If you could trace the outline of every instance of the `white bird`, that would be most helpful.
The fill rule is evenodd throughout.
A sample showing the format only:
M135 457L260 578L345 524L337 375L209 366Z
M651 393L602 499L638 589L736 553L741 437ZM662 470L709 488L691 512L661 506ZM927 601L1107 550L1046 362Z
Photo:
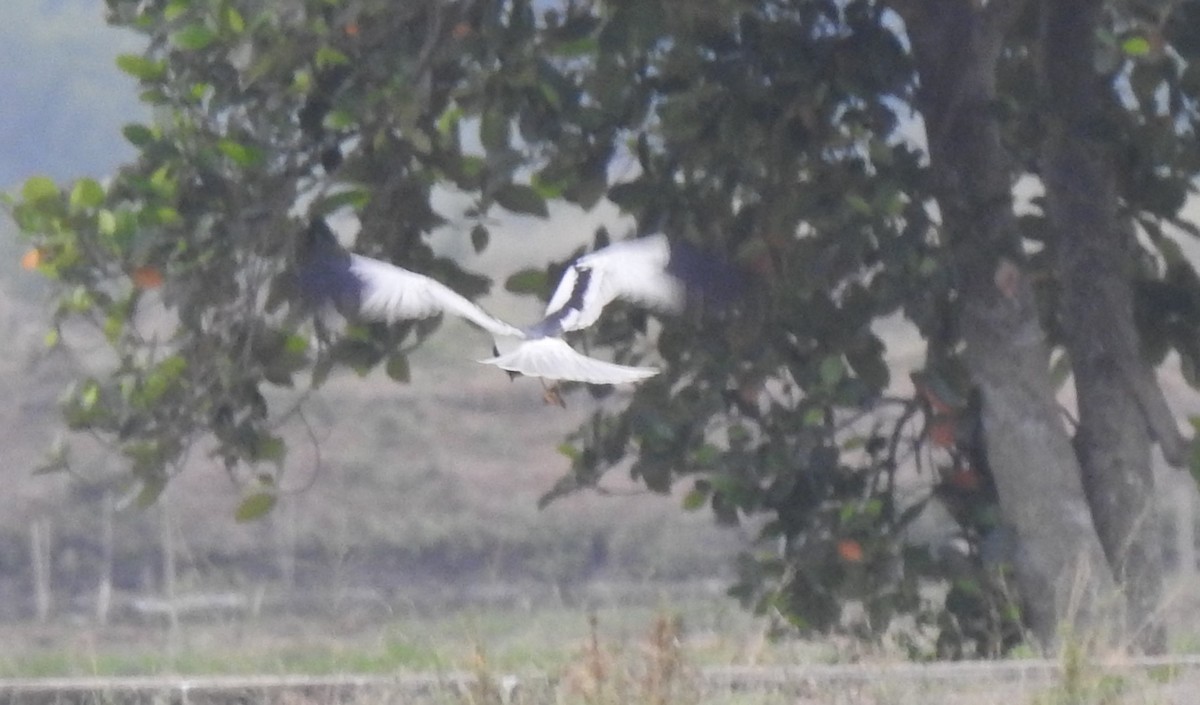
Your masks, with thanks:
M394 322L398 320L427 318L442 313L448 313L468 320L496 336L523 336L519 329L493 316L480 307L441 283L431 278L373 258L351 253L348 270L360 285L358 314L365 318Z
M566 269L549 301L542 320L523 330L522 341L510 350L481 361L511 372L554 380L568 380L602 384L616 384L640 381L658 373L658 368L620 365L588 357L573 350L561 337L565 332L583 329L596 322L605 306L618 298L665 313L680 313L693 294L712 297L732 294L741 286L740 277L732 268L683 244L674 245L662 233L643 238L621 241L580 257Z
M300 289L307 298L318 303L330 301L345 315L389 322L427 318L443 313L455 315L470 321L495 336L524 337L521 330L495 317L448 287L431 278L379 260L345 251L322 223L311 228L308 247L299 270Z

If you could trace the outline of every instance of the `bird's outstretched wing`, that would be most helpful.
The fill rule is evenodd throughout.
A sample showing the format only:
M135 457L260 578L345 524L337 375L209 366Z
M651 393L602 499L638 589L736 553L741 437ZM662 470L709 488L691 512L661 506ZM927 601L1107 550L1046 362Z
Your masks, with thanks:
M510 352L482 361L512 372L552 379L614 384L640 381L657 373L655 368L617 365L578 354L560 337L563 333L585 328L598 320L605 306L618 298L665 313L679 313L693 299L721 302L732 299L743 284L741 274L728 263L700 252L684 243L671 243L663 233L618 242L576 259L564 272L548 304L543 319L523 330L525 340Z
M591 326L598 319L605 306L618 298L664 312L679 312L685 303L685 282L668 272L671 249L666 237L662 234L618 242L576 259L564 272L547 306L543 320L529 329L535 334L554 335Z
M546 337L523 341L511 351L479 362L494 365L508 371L553 380L568 380L599 384L618 384L639 381L659 373L656 368L619 365L588 357L575 351L563 339L556 337Z
M364 317L389 321L426 318L445 312L467 319L496 336L524 337L520 330L496 318L448 287L428 277L379 260L351 253L348 271L360 284L358 291L358 314Z

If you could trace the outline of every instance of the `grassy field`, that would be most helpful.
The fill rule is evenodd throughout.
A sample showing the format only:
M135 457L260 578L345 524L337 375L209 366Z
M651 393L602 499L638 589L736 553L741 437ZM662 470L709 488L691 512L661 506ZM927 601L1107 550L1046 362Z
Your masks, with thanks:
M313 703L467 705L687 705L700 702L718 705L961 705L1188 705L1200 684L1200 658L1145 662L1066 649L1050 659L983 663L910 664L889 654L838 643L764 640L760 624L711 600L698 599L655 607L601 606L589 611L547 606L532 611L468 610L452 615L394 614L390 620L323 622L310 619L214 622L184 625L174 638L162 626L98 630L59 624L11 632L0 651L0 701L11 703L90 702L284 703L294 705Z
M331 604L324 616L249 615L181 622L176 630L164 622L101 627L62 618L43 625L8 625L0 647L0 702L48 702L34 698L7 697L16 679L81 679L128 676L163 680L105 681L90 702L159 702L163 697L134 697L135 692L176 687L178 677L191 679L189 703L267 702L297 705L320 702L491 705L562 703L589 705L781 704L832 705L1190 705L1200 685L1200 659L1181 654L1176 662L1146 666L1119 654L1089 653L1073 644L1043 660L1014 660L984 664L918 664L905 661L901 651L833 637L817 641L767 638L766 624L723 597L715 584L646 586L635 597L629 589L594 585L569 605L550 599L436 608L408 600ZM1176 603L1178 638L1186 637L1197 612L1194 598ZM215 682L221 697L200 697ZM71 680L63 688L90 687Z
M535 610L471 609L437 613L377 614L346 612L337 619L286 617L183 623L175 634L164 625L97 627L57 623L15 628L0 649L0 677L41 677L178 674L386 674L400 672L452 671L473 668L481 657L499 671L550 672L566 668L594 639L617 651L645 642L657 623L670 623L673 635L695 665L816 661L835 655L803 642L771 643L763 638L762 625L730 601L714 597L671 603L671 607L601 605L593 609L542 605Z

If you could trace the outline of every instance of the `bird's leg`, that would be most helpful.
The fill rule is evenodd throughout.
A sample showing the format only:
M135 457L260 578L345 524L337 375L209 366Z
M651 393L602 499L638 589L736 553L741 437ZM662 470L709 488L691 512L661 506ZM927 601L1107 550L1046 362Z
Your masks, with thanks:
M567 408L564 400L562 396L558 382L547 384L545 380L540 378L543 389L543 402L548 405L555 405L565 409Z

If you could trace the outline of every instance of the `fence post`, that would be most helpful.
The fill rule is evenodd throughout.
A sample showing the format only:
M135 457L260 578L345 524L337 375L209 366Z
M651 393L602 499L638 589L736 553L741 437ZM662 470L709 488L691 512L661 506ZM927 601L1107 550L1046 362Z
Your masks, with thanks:
M53 603L52 580L52 524L48 517L41 516L32 520L30 528L30 551L34 582L35 614L38 622L46 622L51 614Z
M115 540L114 536L115 510L112 490L106 489L101 498L101 556L100 575L97 588L96 607L96 621L101 626L107 626L111 609L115 554Z
M181 642L180 625L177 601L177 582L175 532L175 520L169 489L160 495L158 500L160 523L160 549L162 557L162 572L161 581L163 597L167 606L169 624L168 641L168 650L171 660L179 655Z

